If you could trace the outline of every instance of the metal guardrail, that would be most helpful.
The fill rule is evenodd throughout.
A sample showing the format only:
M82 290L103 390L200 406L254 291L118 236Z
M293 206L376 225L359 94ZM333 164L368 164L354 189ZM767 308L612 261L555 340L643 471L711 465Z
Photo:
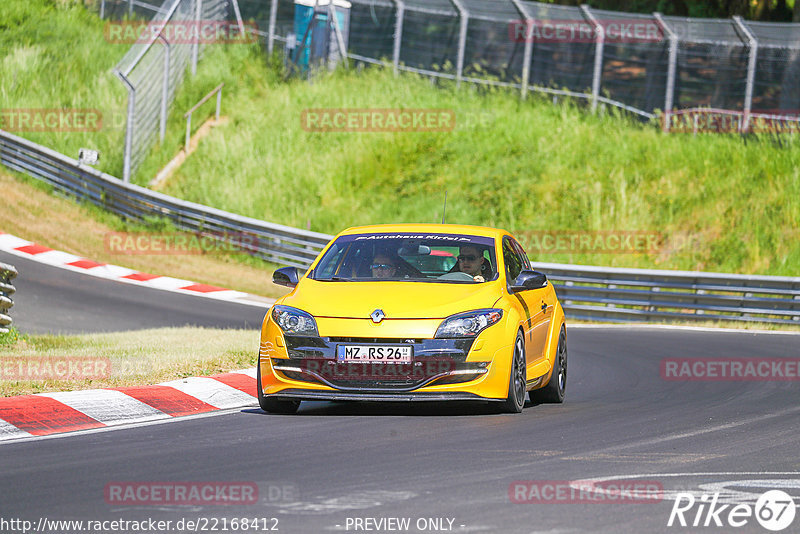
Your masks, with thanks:
M709 321L718 320L800 325L800 277L761 276L685 271L630 269L545 263L533 263L535 268L544 272L552 280L562 305L570 318L578 319L628 322L633 321Z
M12 325L12 319L9 314L10 309L13 305L13 301L10 297L16 292L15 288L12 284L12 280L17 276L18 272L15 267L4 263L0 263L0 333L8 333Z
M328 242L332 236L266 222L175 198L129 183L87 166L80 165L78 161L19 137L0 130L0 162L10 168L48 182L60 192L89 202L123 217L139 221L154 217L166 218L178 229L215 237L228 236L225 240L241 247L256 256L272 262L306 268Z
M534 262L534 267L548 274L569 317L575 319L618 321L722 320L800 325L800 277L757 276L716 273L613 268ZM76 160L21 138L0 130L0 163L49 183L61 192L90 202L124 217L139 220L155 216L167 218L179 229L202 233L218 238L227 234L244 242L243 246L259 257L277 263L307 268L332 236L261 221L175 198L130 184L86 166L80 166ZM243 235L257 239L242 239Z

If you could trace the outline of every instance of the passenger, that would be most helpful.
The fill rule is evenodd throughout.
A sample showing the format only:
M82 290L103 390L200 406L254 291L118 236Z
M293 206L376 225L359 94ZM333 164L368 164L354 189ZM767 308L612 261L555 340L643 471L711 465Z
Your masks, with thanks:
M474 245L465 245L460 247L460 252L458 257L458 261L456 265L456 270L466 273L473 277L476 281L480 282L488 280L492 278L492 271L488 260L484 257L482 248Z

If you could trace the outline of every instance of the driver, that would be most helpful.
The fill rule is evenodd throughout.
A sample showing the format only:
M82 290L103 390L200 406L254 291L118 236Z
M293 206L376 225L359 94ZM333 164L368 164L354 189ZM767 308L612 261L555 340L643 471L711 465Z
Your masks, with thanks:
M379 253L374 256L371 266L372 278L378 278L383 279L395 277L397 272L397 264L395 260L388 255L383 253Z
M492 275L491 267L483 254L483 250L479 247L474 245L462 245L459 250L458 261L456 265L457 269L472 276L478 281L485 281L491 279ZM478 280L479 276L483 280Z

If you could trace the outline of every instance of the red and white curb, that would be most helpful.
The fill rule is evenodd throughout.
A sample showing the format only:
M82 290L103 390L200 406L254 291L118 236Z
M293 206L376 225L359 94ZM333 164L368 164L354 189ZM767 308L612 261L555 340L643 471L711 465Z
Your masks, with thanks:
M205 297L220 300L261 307L267 307L275 303L273 299L228 289L165 276L154 275L123 267L97 262L68 253L51 249L6 233L0 232L0 250L28 259L53 266L102 278L162 290Z
M0 441L4 441L145 422L206 413L220 410L256 406L256 368L205 377L193 377L152 385L50 393L0 398Z

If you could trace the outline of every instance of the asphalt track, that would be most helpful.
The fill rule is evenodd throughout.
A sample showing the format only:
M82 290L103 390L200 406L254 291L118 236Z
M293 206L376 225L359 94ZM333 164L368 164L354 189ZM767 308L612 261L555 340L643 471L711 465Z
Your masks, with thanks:
M4 252L0 252L0 262L16 266L20 274L13 281L16 289L12 314L15 325L24 333L60 333L64 334L134 330L172 326L198 326L228 328L259 328L265 311L253 306L244 306L197 296L174 293L101 279L51 266Z
M536 532L768 532L752 517L744 527L666 527L674 501L631 503L596 494L592 503L561 501L556 504L514 503L508 493L515 481L562 481L615 476L660 484L665 491L722 492L722 501L752 504L765 489L782 488L800 503L800 396L796 382L673 382L660 378L660 361L670 357L732 357L799 358L800 336L655 329L575 328L568 333L569 367L567 402L562 405L528 405L520 415L499 415L480 405L395 405L305 402L296 416L267 415L255 408L159 424L0 445L0 519L51 520L172 520L171 533L180 518L277 518L278 532L435 532L430 523L418 529L417 521L441 517L451 532L525 533ZM99 296L80 314L73 314L69 329L90 329L94 317L115 316L103 328L121 324L140 327L133 317L153 313L148 325L167 318L170 324L200 324L199 306L186 306L187 297L164 292L138 297L119 284L60 272L53 276L17 260L20 267L18 304L28 292L27 317L36 317L36 329L67 329L56 308L69 298L43 295L45 289L82 297L84 288ZM105 485L129 482L233 481L258 483L259 496L257 504L181 506L143 503L133 506L106 502ZM410 518L410 529L355 529L356 519ZM253 309L234 305L223 319L231 323L250 324ZM800 531L799 516L785 533ZM691 524L698 507L685 514ZM42 304L55 308L39 315Z

